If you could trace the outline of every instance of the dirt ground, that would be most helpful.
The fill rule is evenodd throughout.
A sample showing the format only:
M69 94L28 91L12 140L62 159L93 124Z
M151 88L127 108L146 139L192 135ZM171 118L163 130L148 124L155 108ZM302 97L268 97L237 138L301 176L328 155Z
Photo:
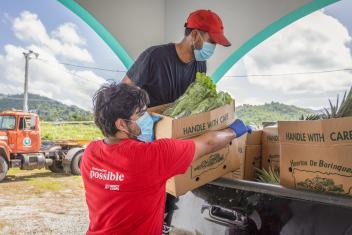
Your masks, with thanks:
M56 174L46 170L22 171L18 169L11 169L6 179L0 183L0 235L25 234L63 234L67 235L76 234L84 234L88 225L88 212L86 206L82 181L80 176L69 176L62 174Z

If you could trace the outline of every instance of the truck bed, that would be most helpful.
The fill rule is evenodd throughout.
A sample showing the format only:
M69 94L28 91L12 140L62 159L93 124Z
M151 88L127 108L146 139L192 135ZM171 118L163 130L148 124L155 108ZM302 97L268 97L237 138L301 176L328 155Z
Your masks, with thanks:
M320 193L294 189L286 188L280 185L269 184L251 181L239 180L234 180L221 178L217 180L210 183L211 184L218 186L230 188L259 193L285 198L312 202L326 204L343 207L352 208L352 197L329 194Z

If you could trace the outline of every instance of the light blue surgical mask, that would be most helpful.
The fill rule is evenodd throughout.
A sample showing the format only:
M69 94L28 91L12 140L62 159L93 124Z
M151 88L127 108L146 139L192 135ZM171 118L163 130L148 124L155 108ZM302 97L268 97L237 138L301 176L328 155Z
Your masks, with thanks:
M137 136L131 133L128 133L133 136L134 136L139 140L143 142L150 142L154 140L154 122L155 122L152 117L148 112L145 112L143 115L136 120L132 120L126 119L124 120L135 122L139 127L141 132L140 135Z
M136 122L139 127L141 131L141 134L137 136L137 139L143 142L150 142L154 140L154 122L151 116L148 112L145 112L141 117L136 120Z
M196 61L205 61L209 59L213 54L215 50L216 44L214 44L207 42L203 42L203 47L200 49L194 49L194 54Z

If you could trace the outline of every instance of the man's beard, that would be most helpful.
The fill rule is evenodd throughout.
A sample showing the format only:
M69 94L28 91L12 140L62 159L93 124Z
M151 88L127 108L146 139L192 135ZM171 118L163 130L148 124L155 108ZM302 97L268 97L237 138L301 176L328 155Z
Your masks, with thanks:
M133 139L137 139L137 136L139 135L135 135L133 132L132 127L131 129L129 125L127 125L128 132L125 133L127 134L129 138Z

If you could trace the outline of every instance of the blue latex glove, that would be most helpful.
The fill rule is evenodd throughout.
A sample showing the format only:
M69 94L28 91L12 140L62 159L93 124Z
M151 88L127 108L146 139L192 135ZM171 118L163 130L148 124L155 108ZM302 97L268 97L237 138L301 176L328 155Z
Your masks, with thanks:
M247 133L251 133L252 132L252 128L251 127L244 124L242 120L238 119L237 119L231 124L230 124L229 128L233 130L235 133L237 138Z
M161 117L160 119L160 116L151 115L151 116L153 120L154 124L159 121L160 121Z
M159 120L160 122L161 117L159 116L151 115L153 122L153 129L152 140L155 140L155 130L154 132L155 122L156 124Z

